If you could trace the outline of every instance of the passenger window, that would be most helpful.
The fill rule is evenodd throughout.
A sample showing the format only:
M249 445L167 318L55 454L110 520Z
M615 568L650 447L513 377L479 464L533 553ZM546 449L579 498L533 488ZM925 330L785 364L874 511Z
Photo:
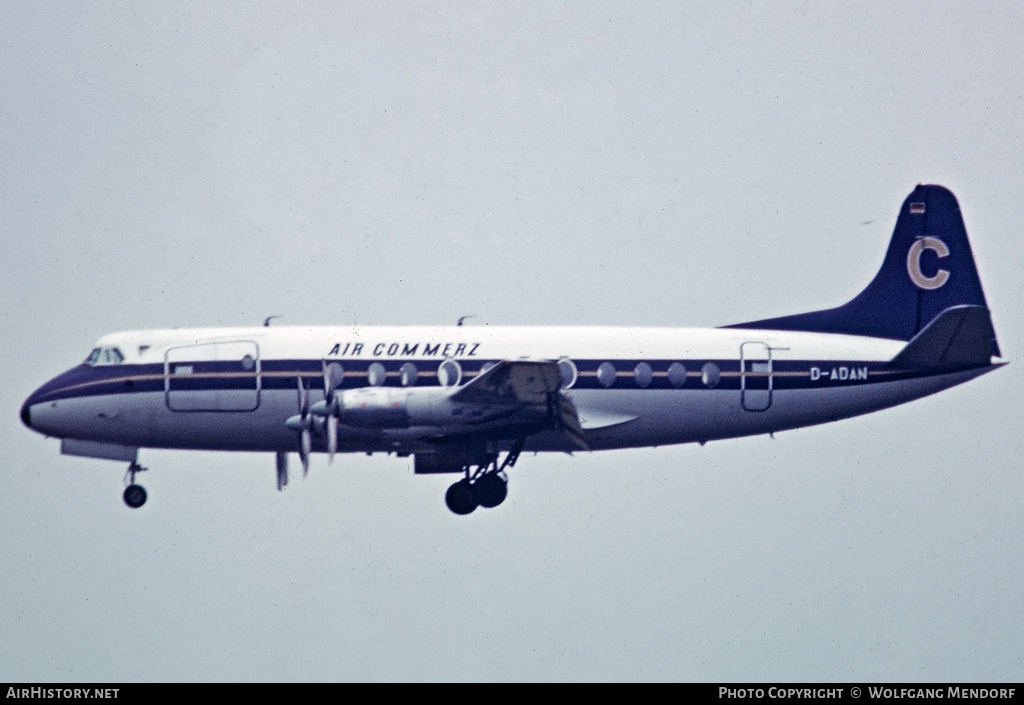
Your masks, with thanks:
M561 389L569 389L574 385L578 377L578 371L576 366L571 359L563 358L558 361L557 365L561 376Z
M598 368L597 373L597 377L599 381L604 387L609 388L615 383L616 375L615 367L609 362L603 362Z
M331 362L326 364L325 369L325 377L329 379L333 389L338 389L342 387L345 373L344 368L339 362Z
M650 364L646 362L640 362L636 367L634 371L634 376L636 383L639 387L645 388L649 386L653 379L653 370Z
M687 371L685 366L681 363L675 362L668 368L668 378L671 385L676 388L679 388L685 385L687 377Z
M442 362L438 369L437 374L439 382L442 386L449 387L458 385L461 380L462 372L461 367L457 361L449 359Z
M721 374L720 368L714 362L707 362L702 369L702 381L705 386L709 388L715 387L719 382Z
M401 384L405 387L414 386L418 376L418 370L415 364L406 361L401 367L399 371Z
M380 386L384 384L386 377L386 369L382 363L378 362L374 362L369 366L367 375L368 383L372 386Z

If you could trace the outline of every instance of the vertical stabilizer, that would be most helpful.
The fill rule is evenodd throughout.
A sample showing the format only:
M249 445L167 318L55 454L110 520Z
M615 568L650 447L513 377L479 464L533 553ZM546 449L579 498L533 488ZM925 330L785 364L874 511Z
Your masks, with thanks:
M905 340L909 341L945 310L960 305L987 307L958 202L948 189L935 185L918 185L903 203L887 253L878 274L861 293L845 305L836 308L727 326L734 328L752 328L850 334ZM992 355L1000 354L993 334Z

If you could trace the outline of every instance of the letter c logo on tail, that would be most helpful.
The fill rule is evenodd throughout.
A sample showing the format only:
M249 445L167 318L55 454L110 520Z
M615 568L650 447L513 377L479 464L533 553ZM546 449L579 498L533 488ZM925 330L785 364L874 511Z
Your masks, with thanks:
M941 287L949 280L949 271L939 268L934 277L928 277L921 271L920 260L923 251L927 249L935 252L940 259L946 257L951 253L946 245L941 239L930 237L924 237L915 241L907 253L907 271L914 284L923 290L933 290Z

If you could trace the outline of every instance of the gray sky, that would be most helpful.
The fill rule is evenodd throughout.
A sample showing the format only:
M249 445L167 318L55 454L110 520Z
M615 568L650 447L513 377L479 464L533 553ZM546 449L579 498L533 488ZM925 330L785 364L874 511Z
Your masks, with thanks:
M3 3L0 30L0 262L4 475L0 504L0 681L449 679L892 680L1021 680L1024 676L1022 373L1020 362L960 388L872 416L778 435L692 446L522 459L512 472L509 501L496 510L455 518L443 506L448 477L413 477L407 460L378 457L314 458L309 477L276 493L272 456L143 450L150 502L137 513L123 507L121 464L68 457L18 422L18 406L35 387L80 360L104 332L148 327L257 324L272 313L291 323L447 323L473 312L476 324L717 325L838 305L862 289L881 262L901 201L918 182L942 183L959 196L1004 355L1017 360L1022 345L1021 222L1024 211L1024 9L1014 3L775 3L511 3Z

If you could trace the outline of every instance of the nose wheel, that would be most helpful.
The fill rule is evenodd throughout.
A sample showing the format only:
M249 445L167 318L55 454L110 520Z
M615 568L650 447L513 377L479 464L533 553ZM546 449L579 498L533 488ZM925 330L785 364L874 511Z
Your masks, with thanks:
M129 465L126 476L129 482L123 493L123 500L128 507L136 509L144 505L148 497L147 492L143 486L135 483L135 475L139 472L145 471L145 468L134 462Z
M133 509L141 507L147 501L147 492L143 486L136 484L130 484L125 490L123 494L123 499L126 505Z

